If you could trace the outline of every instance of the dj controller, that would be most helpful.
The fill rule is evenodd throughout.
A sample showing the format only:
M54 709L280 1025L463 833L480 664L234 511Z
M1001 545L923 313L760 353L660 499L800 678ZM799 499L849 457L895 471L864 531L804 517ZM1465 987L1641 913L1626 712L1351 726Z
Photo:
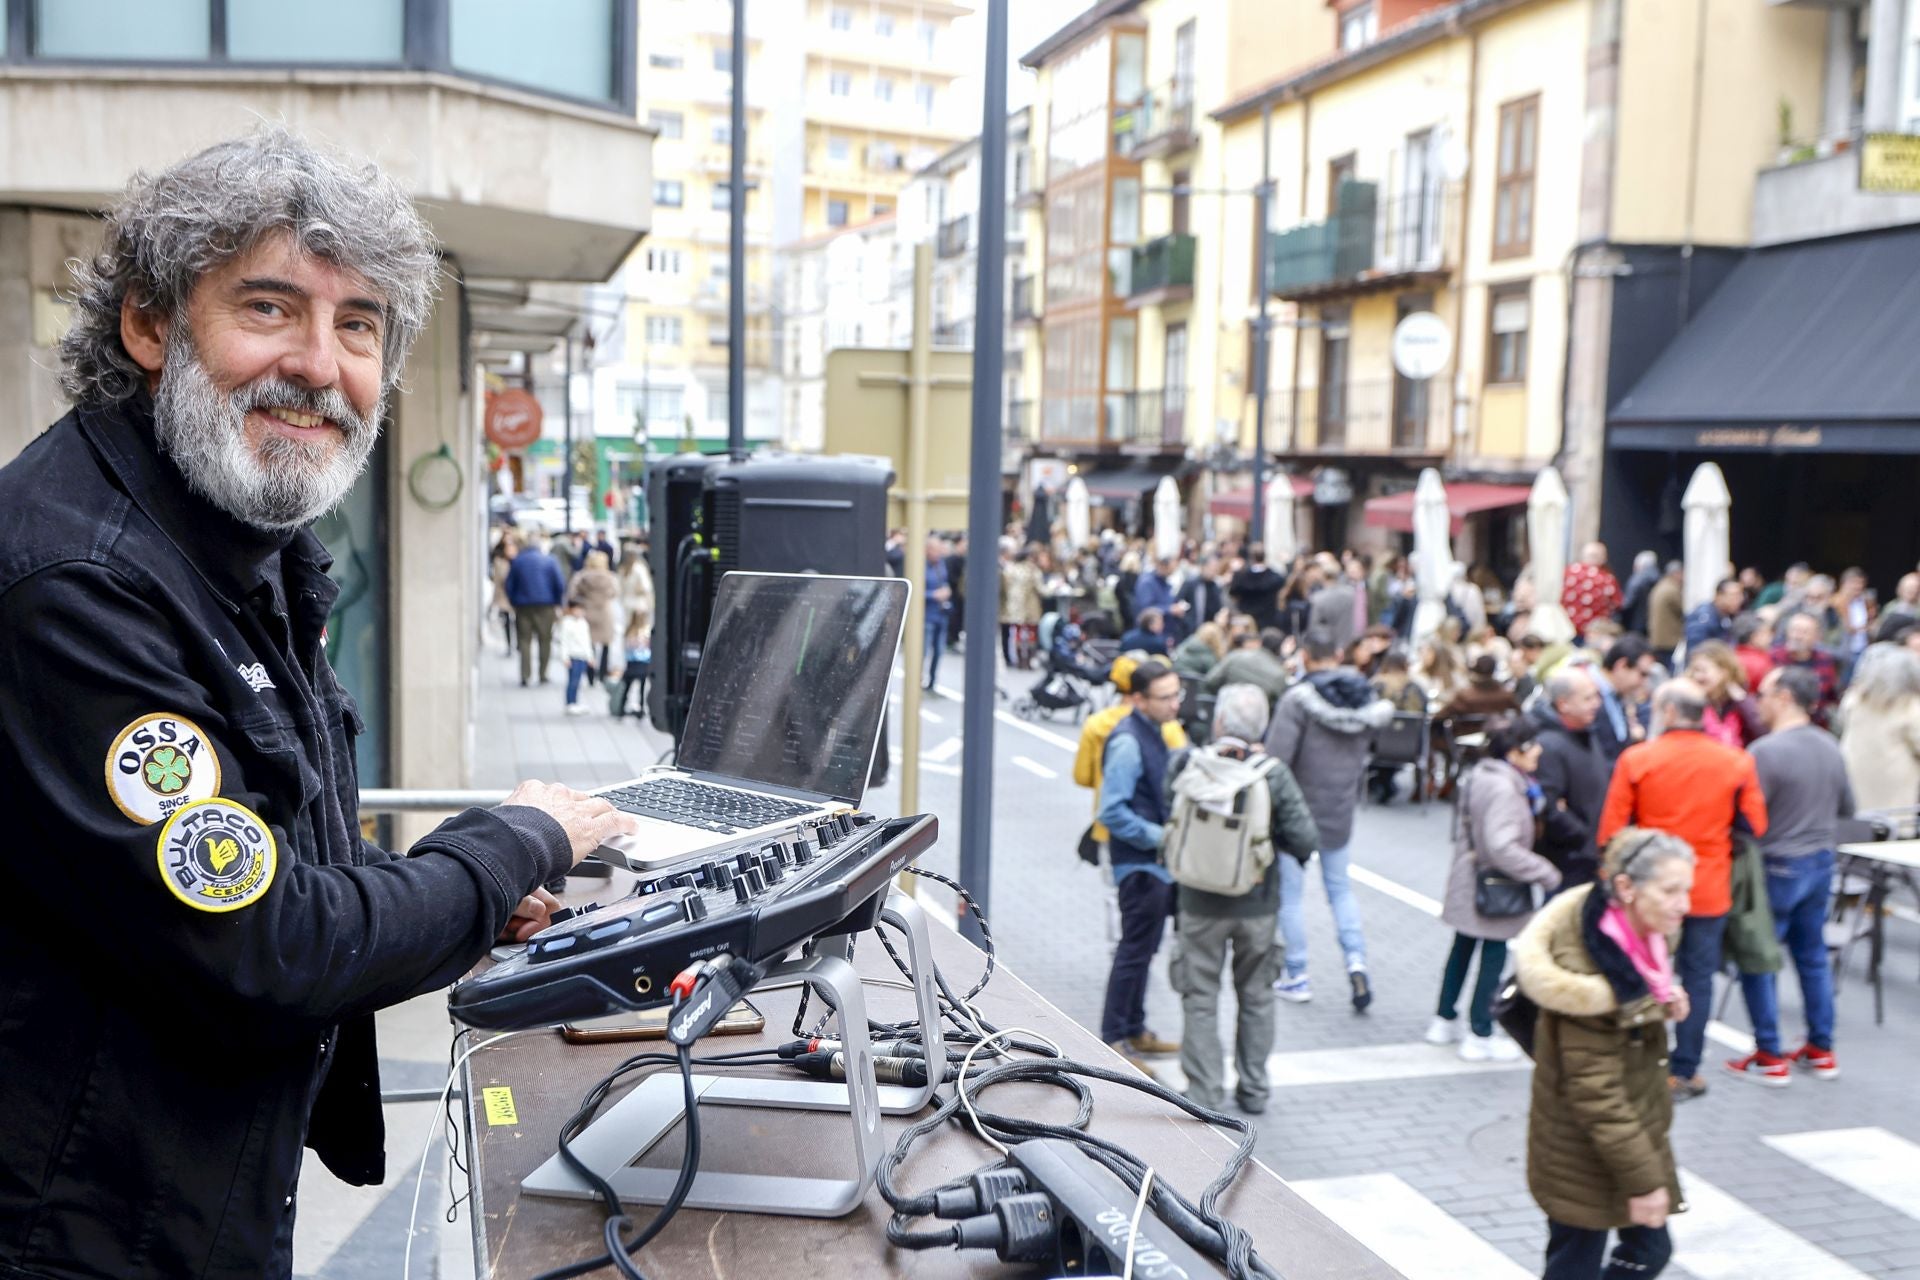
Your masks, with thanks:
M607 906L593 906L535 936L522 951L455 985L448 994L451 1015L476 1029L505 1031L582 1020L668 1004L668 983L690 963L724 954L756 963L777 959L813 938L856 932L876 926L892 876L931 848L938 836L937 819L928 815L883 820L857 811L809 822L752 849L662 869L640 881L628 897Z

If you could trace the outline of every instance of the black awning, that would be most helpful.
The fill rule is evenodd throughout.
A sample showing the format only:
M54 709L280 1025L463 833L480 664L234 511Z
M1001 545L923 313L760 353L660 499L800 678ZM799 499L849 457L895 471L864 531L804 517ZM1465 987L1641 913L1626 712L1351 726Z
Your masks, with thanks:
M1114 502L1140 499L1156 488L1161 479L1172 473L1143 466L1123 466L1109 469L1091 468L1081 470L1080 476L1092 499Z
M1609 414L1609 442L1619 448L1699 451L1836 452L1917 452L1920 442L1906 440L1908 431L1920 430L1920 226L1755 250L1736 267L1703 308Z

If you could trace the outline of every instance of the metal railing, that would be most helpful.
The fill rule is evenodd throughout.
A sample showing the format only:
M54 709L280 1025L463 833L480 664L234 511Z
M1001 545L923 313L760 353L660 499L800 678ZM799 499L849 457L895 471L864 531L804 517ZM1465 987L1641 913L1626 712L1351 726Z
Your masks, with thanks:
M1444 271L1449 267L1449 233L1457 202L1454 191L1437 184L1417 193L1381 200L1375 183L1342 183L1335 215L1327 220L1303 223L1267 236L1269 288L1280 296L1307 292L1373 277Z
M1155 291L1184 287L1189 289L1193 286L1196 239L1192 234L1170 233L1132 248L1130 252L1129 274L1125 295L1131 297Z
M1009 310L1010 319L1016 323L1031 322L1038 319L1036 281L1032 275L1020 275L1013 280L1011 304Z
M1302 453L1327 452L1425 455L1444 451L1444 395L1434 379L1423 384L1392 377L1384 380L1348 381L1331 387L1303 386L1272 391L1268 405L1272 420L1287 427L1288 451Z
M967 248L971 223L971 215L961 215L942 224L938 230L936 247L937 257L949 258L961 255Z
M1116 108L1113 120L1115 149L1123 156L1134 159L1183 151L1195 142L1194 81L1189 77L1178 77L1150 90L1136 103Z
M1112 443L1157 446L1183 446L1185 442L1185 406L1187 389L1183 387L1108 393L1105 398L1105 441Z
M504 802L510 793L504 790L456 789L439 790L427 789L370 789L361 789L359 796L359 813L364 816L409 813L459 812L471 807L489 808Z

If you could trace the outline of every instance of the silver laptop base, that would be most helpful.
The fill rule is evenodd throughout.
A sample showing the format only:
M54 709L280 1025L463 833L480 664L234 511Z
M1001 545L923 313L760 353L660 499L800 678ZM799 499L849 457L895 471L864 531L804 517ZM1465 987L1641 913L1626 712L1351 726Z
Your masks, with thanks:
M829 939L814 956L784 961L773 967L756 989L810 985L836 1009L836 1030L850 1067L846 1083L693 1075L696 1103L850 1113L854 1142L852 1177L826 1178L699 1171L684 1204L691 1208L810 1217L841 1217L861 1204L881 1159L880 1114L914 1114L928 1105L947 1072L927 921L920 904L897 889L890 892L881 916L905 932L917 1013L929 1042L929 1080L922 1086L879 1086L875 1080L865 1000L860 981L846 958L847 939ZM608 1181L623 1202L663 1204L678 1178L678 1169L632 1166L684 1117L683 1085L677 1073L659 1071L634 1088L571 1143L574 1156ZM526 1193L589 1200L598 1197L556 1154L522 1182Z

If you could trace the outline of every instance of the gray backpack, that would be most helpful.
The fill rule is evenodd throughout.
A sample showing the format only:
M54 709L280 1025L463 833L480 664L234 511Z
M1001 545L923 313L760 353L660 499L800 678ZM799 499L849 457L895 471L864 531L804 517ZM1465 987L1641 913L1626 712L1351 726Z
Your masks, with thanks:
M1263 754L1242 761L1202 747L1194 750L1173 785L1171 809L1163 850L1163 860L1175 882L1193 889L1226 896L1243 896L1259 885L1275 859L1271 833L1271 797L1267 777L1280 762Z

